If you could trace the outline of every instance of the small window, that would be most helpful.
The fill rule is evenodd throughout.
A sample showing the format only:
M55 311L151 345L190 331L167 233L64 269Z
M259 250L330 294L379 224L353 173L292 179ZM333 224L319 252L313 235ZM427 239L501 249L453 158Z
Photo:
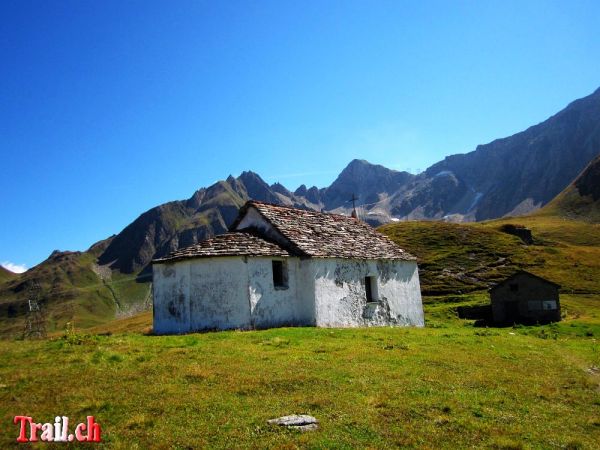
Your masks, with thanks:
M545 310L555 310L557 309L557 305L556 301L543 301L542 304L542 309Z
M369 302L378 302L377 294L377 290L376 277L372 276L366 276L365 279L365 286L366 300L369 304Z
M517 284L510 284L510 291L513 292L518 292L519 290L519 285Z
M273 284L275 288L280 289L287 289L288 283L287 264L283 261L277 260L273 260L272 262Z

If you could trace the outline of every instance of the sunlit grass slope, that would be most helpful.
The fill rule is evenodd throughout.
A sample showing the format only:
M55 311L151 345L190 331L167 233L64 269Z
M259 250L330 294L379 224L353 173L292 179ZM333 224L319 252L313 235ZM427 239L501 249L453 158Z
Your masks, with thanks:
M589 164L577 178L562 192L549 203L534 214L540 216L555 216L581 220L597 224L600 223L600 155L593 159Z
M454 316L443 320L447 312L433 311L435 325L425 329L403 328L343 329L290 328L264 331L207 333L182 336L155 336L123 331L146 325L150 318L146 315L117 322L112 336L71 334L46 341L0 341L0 448L16 447L17 431L11 417L26 413L41 421L51 421L56 414L68 415L75 422L93 414L102 426L105 445L111 448L368 448L596 448L600 433L600 358L597 299L568 299L568 310L581 308L583 316L554 326L493 329L476 328ZM320 430L302 434L267 425L267 419L293 413L310 413L320 420Z
M402 247L418 257L422 288L424 295L443 295L485 290L518 269L525 269L558 283L562 286L562 292L600 293L600 225L582 221L572 220L554 216L538 215L527 217L519 217L472 224L457 224L438 222L405 222L386 225L378 229ZM526 245L517 237L501 232L501 226L508 223L524 225L533 231L534 245Z

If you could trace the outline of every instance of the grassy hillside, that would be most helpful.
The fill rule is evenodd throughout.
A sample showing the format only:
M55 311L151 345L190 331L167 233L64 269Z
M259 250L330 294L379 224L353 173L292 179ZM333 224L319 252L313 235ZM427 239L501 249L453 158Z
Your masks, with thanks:
M524 266L536 273L562 285L561 293L600 293L600 229L600 225L587 222L558 217L533 215L529 217L503 219L484 223L484 227L498 230L503 224L516 223L521 224L531 229L535 241L534 245L523 248L527 255Z
M0 267L0 283L16 278L18 275L8 270L1 266Z
M600 293L600 228L598 224L544 215L503 219L483 223L465 224L455 224L439 222L403 222L386 225L378 229L401 246L418 257L423 294L428 295L441 295L458 294L484 290L519 269L525 269L560 284L563 292L586 293ZM508 224L520 224L532 229L534 245L525 245L518 237L501 232L502 226Z
M66 322L76 323L77 327L85 328L112 321L117 316L131 312L139 312L148 298L150 287L149 283L136 283L137 275L124 275L106 268L101 271L95 263L99 249L92 249L86 252L55 252L47 260L18 277L6 281L0 285L0 337L14 337L21 336L24 328L31 284L38 284L41 288L39 298L47 315L47 328L49 332L64 329Z
M45 300L44 305L47 312L47 325L49 330L62 329L65 323L76 319L83 326L89 326L109 319L114 316L114 303L109 292L103 285L98 277L91 269L94 259L91 255L78 253L65 253L52 258L45 264L32 268L16 280L4 284L0 291L0 333L5 336L15 336L23 331L29 287L33 283L38 283L41 288L40 298Z
M572 183L562 192L547 205L534 215L545 216L561 217L586 221L594 223L600 223L600 156L594 159Z
M594 200L588 196L581 196L577 190L572 187L563 192L541 210L535 213L536 216L555 216L583 220L596 223L600 223L600 202Z

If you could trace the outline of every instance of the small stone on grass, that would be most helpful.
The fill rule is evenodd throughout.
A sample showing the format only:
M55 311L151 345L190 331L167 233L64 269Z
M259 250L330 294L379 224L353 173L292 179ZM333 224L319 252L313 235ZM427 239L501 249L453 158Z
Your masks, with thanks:
M308 415L289 415L269 420L268 421L269 424L284 426L291 429L295 429L301 431L310 431L318 429L318 421L315 417Z

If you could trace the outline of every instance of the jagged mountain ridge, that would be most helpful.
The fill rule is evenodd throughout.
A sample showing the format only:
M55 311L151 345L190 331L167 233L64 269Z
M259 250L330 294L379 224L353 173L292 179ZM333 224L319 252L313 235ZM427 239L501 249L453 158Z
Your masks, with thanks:
M453 190L457 198L462 197L464 204L475 201L475 206L468 210L458 203L444 213L471 214L475 220L485 220L511 214L523 214L546 204L562 191L600 151L600 88L592 94L573 102L561 111L543 122L515 135L478 146L476 150L468 154L450 156L429 168L424 174L427 179L444 172L450 173L463 183Z
M300 187L293 193L279 183L268 185L257 173L246 171L236 178L231 176L208 187L199 189L189 199L170 202L148 210L112 239L106 250L101 254L98 261L100 265L107 265L123 273L132 273L145 269L153 258L163 256L176 249L194 244L203 239L225 232L236 217L239 208L249 199L315 210L323 210L343 213L349 211L351 194L356 193L358 205L378 201L383 197L390 195L415 177L411 174L392 170L360 160L354 160L344 170L332 185L325 189ZM387 221L374 219L374 223Z
M478 221L510 215L526 214L546 204L564 189L600 151L600 88L590 95L573 102L552 117L517 134L479 146L471 153L448 156L417 176L354 160L330 187L322 189L301 187L294 194L327 211L349 212L348 200L354 193L359 199L358 204L363 206L365 220L376 225L392 220L430 219L458 221Z
M304 208L314 209L318 207L291 193L280 184L270 186L256 173L246 171L236 178L231 176L208 187L199 189L187 200L175 201L164 204L146 211L114 238L98 259L99 265L107 265L123 273L133 273L146 268L153 258L163 256L179 248L191 245L208 237L224 233L235 218L239 209L247 200L252 199Z
M393 170L361 160L353 160L329 187L323 188L301 186L292 192L278 182L270 186L257 173L246 171L236 178L232 176L209 187L200 189L188 200L168 203L148 211L117 235L100 258L100 264L110 264L121 271L130 273L147 266L151 259L210 236L224 232L235 217L238 209L247 199L253 199L305 208L350 214L351 206L350 198L355 195L364 220L376 226L394 220L417 219L442 219L458 221L484 220L511 214L527 213L546 204L566 187L600 151L600 88L592 94L573 102L560 112L543 122L515 135L478 146L474 152L448 157L418 175Z

